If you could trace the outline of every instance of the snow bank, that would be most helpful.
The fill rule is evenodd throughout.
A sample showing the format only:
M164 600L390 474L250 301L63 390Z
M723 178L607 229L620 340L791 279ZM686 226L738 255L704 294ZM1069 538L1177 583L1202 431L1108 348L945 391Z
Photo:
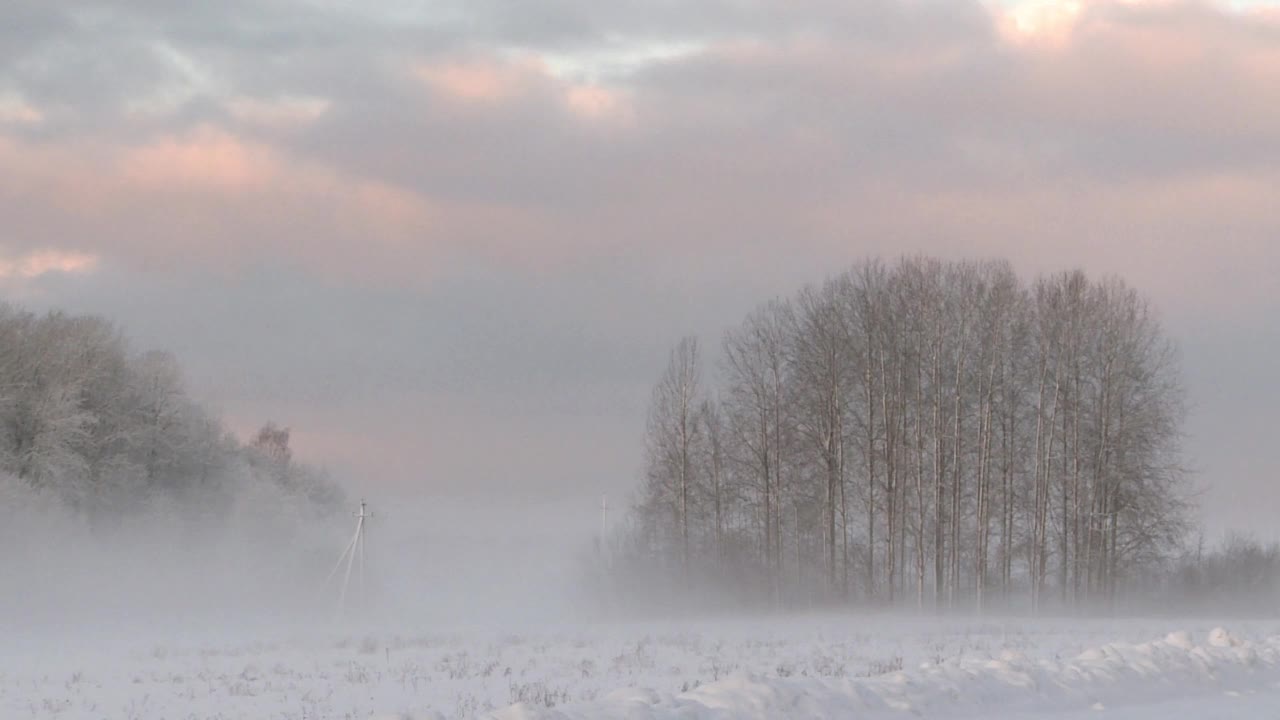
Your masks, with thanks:
M1220 628L1209 632L1203 643L1197 643L1190 632L1173 632L1160 641L1140 644L1108 644L1067 659L1033 659L1016 651L1006 651L994 658L966 658L875 677L838 680L774 678L740 674L675 695L640 689L626 689L609 693L592 702L545 709L519 703L492 714L493 720L770 720L785 718L812 720L896 716L905 713L929 716L989 716L994 712L1081 709L1152 702L1199 693L1256 690L1280 679L1280 636L1254 642L1237 638Z

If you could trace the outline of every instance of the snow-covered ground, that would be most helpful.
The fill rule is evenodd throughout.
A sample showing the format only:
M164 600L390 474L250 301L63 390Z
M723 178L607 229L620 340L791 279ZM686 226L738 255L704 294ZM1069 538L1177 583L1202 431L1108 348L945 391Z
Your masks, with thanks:
M923 717L956 718L1032 718L1272 717L1280 700L1280 622L1157 620L982 620L828 616L824 617L676 623L585 625L509 630L451 628L418 632L268 631L237 634L237 640L214 628L118 633L111 637L75 633L13 633L0 660L0 718L135 719L187 720L369 718L629 719Z

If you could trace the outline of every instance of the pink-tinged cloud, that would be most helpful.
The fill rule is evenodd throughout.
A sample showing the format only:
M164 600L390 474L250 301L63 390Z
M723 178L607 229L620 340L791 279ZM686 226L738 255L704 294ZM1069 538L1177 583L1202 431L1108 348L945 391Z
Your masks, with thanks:
M1032 44L1059 46L1071 41L1073 35L1082 27L1098 21L1100 17L1117 10L1132 9L1142 11L1163 8L1181 9L1196 5L1185 0L1021 0L1020 2L994 6L992 12L998 29L1007 41L1017 45ZM1211 12L1220 13L1228 7L1226 2L1216 4L1211 0L1204 0L1197 5Z
M58 247L148 267L209 264L232 269L283 262L354 282L422 281L468 261L520 274L580 267L593 256L632 257L673 268L709 268L732 262L735 272L770 277L787 264L803 266L803 274L870 253L1002 254L1038 269L1084 263L1178 288L1208 262L1209 254L1184 245L1209 234L1231 246L1253 277L1275 253L1256 239L1276 236L1273 158L1280 147L1280 58L1276 21L1257 14L1232 15L1202 4L1083 1L1041 8L1070 30L1049 42L1008 40L993 13L990 28L956 33L936 42L872 42L819 32L768 35L713 42L628 78L585 82L556 72L532 50L515 55L494 50L421 59L393 70L395 91L352 109L337 95L324 107L242 99L226 105L234 127L204 124L128 141L97 135L55 142L0 136L0 205L22 248ZM255 128L278 122L306 124L310 143L290 144ZM1173 258L1153 271L1144 254L1158 251ZM341 154L330 149L355 137L359 146ZM1249 282L1223 284L1226 297Z
M540 272L557 268L582 247L562 218L543 209L455 198L444 200L401 186L351 174L213 126L206 125L138 144L115 144L101 137L62 144L29 142L0 135L0 164L13 172L0 178L0 207L12 224L11 241L19 248L61 247L69 257L101 257L104 262L151 269L207 269L233 271L268 264L298 267L338 282L427 284L460 263L477 260L511 269Z
M452 58L444 60L420 63L414 69L414 74L437 94L466 103L497 103L509 100L524 92L543 75L538 68L530 62L504 62L497 58Z
M0 205L11 222L11 243L27 248L54 246L124 264L147 267L209 266L234 269L267 261L295 265L340 277L355 273L433 276L440 253L433 238L437 231L430 203L416 194L380 181L346 176L324 166L208 125L139 144L115 144L104 138L84 139L65 144L26 142L0 136L0 164L14 172L0 179Z
M1197 3L1091 3L1078 14L1069 34L1057 47L1046 48L1033 43L1019 47L1018 60L1025 69L1027 101L1046 116L1063 120L1104 121L1110 119L1145 123L1153 130L1177 126L1193 132L1275 131L1280 117L1280 85L1273 81L1280 71L1280 22L1258 15L1229 15Z
M596 85L580 84L572 84L564 90L564 101L568 109L574 114L587 120L631 120L632 116L626 96L620 91Z
M74 274L86 274L94 271L98 264L97 256L82 252L47 249L31 251L14 258L0 257L0 279L34 279L51 273Z
M0 128L6 125L24 127L32 127L41 124L45 118L43 112L19 96L0 94Z
M205 189L216 192L243 193L265 191L281 183L284 170L276 153L267 146L245 142L226 132L212 127L201 127L183 135L166 137L142 146L124 149L117 153L120 180L145 191L166 192L188 189Z
M1062 43L1069 34L1083 8L1081 0L1028 0L1019 4L1007 7L999 7L994 10L998 27L1007 40L1014 43L1035 42Z
M472 54L466 56L420 61L413 65L412 74L428 88L436 98L464 108L511 112L519 111L521 105L548 104L577 119L594 122L628 122L633 118L628 94L622 90L595 83L586 83L562 77L553 72L549 63L536 54L526 53L511 56L495 53L484 55Z

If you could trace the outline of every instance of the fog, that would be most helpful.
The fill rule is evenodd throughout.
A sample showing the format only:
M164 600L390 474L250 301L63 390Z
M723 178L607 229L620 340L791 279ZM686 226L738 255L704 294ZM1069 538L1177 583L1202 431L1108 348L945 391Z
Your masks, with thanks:
M805 706L815 718L898 710L945 717L950 702L984 716L988 699L1068 714L1157 692L1139 657L1170 685L1273 695L1280 686L1279 456L1272 450L1280 334L1280 99L1277 0L707 0L694 4L629 0L192 3L0 0L0 638L0 718L486 718L774 718ZM1209 677L1195 663L1206 656L1227 670Z
M310 392L305 406L358 410L340 437L362 439L329 468L326 435L307 431L313 416L288 399L295 366L306 376L341 377L355 357L308 353L236 357L233 364L280 382L278 405L298 424L248 423L223 415L207 363L139 344L132 329L108 316L10 304L0 311L0 379L8 390L0 411L5 577L22 579L0 601L30 635L74 629L123 634L201 631L230 637L269 628L324 632L359 628L524 627L570 623L824 612L999 617L1265 612L1280 596L1275 547L1204 522L1199 490L1206 482L1189 458L1184 422L1196 415L1178 344L1156 303L1124 280L1071 269L1027 277L1002 259L948 260L912 255L862 260L752 305L711 333L672 339L668 362L651 367L649 402L633 407L592 398L594 381L574 391L601 409L574 415L567 401L547 422L525 403L571 385L567 376L542 389L512 391L510 413L493 404L488 432L470 432L474 417L451 428L448 405L428 424L409 395L381 402L388 385L417 386L409 371L365 377L333 392ZM616 413L636 429L602 475L585 474L575 458L609 455L594 435L573 430ZM356 562L343 563L362 501L369 510ZM474 472L441 465L434 454L441 447L474 457ZM278 396L265 392L253 408L269 419ZM386 334L413 324L402 317L377 329ZM164 342L154 329L140 334L147 344ZM458 336L462 355L479 352Z
M354 511L290 518L291 510L251 496L239 501L228 519L213 524L166 515L165 509L133 514L117 526L92 530L59 505L17 489L8 477L0 520L0 538L8 550L0 561L0 570L7 579L0 609L19 631L36 639L42 635L117 634L143 643L175 635L248 637L257 632L359 629L435 629L483 626L515 629L545 622L558 623L591 615L581 584L593 532L574 522L573 509L562 506L480 508L452 503L370 505L362 555L355 559L342 603L346 562L330 577L355 529Z

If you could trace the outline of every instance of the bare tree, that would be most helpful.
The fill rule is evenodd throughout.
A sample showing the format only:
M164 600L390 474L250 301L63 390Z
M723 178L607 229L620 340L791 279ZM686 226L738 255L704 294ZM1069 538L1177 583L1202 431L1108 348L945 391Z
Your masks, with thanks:
M724 536L725 518L729 504L724 420L718 404L714 400L708 399L703 401L699 409L699 419L702 425L702 432L705 439L704 446L703 474L707 479L712 519L712 539L713 557L717 571L723 571L724 561Z
M817 458L822 482L822 528L827 590L834 595L845 596L848 590L847 502L845 496L845 420L849 395L854 383L853 346L842 304L845 282L831 281L818 288L806 288L797 296L788 357L792 360L797 431Z
M786 331L789 324L790 309L778 301L765 305L750 315L742 326L726 334L724 344L724 373L727 384L726 398L731 417L730 424L737 439L735 446L745 451L742 461L755 480L761 504L762 549L774 603L780 603L782 594L782 519L783 453L789 446L790 429L785 427L787 386Z
M647 428L648 448L648 474L651 483L668 499L677 536L677 551L682 572L687 582L691 565L690 514L694 483L695 457L701 431L699 417L701 369L697 338L686 337L672 350L666 370L654 390Z

